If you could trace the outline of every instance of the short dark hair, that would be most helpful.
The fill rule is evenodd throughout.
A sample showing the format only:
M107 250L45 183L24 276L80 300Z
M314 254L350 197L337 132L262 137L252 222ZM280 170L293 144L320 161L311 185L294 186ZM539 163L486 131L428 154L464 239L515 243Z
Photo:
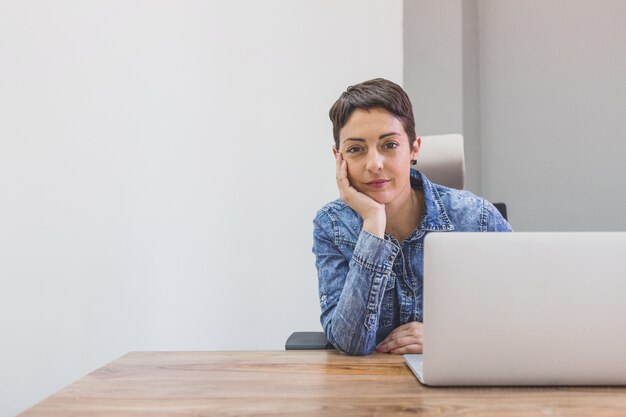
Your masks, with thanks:
M329 112L329 116L333 125L333 132L336 148L339 149L339 133L350 117L354 110L359 109L369 110L375 108L381 108L392 114L400 120L408 136L411 147L416 139L414 116L411 103L407 94L399 85L385 79L377 78L348 87L346 91L342 93L338 100L334 103Z

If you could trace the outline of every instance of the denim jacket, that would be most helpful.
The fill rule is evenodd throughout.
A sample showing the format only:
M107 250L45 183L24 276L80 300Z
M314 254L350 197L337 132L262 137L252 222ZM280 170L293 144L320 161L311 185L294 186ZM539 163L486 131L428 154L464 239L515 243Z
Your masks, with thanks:
M313 246L318 274L322 326L329 341L338 349L349 354L362 355L370 353L391 331L400 325L413 321L422 322L423 302L422 294L423 274L423 244L425 235L430 232L473 231L512 231L511 227L491 203L467 191L453 189L432 183L421 172L411 169L411 188L424 190L425 211L415 231L402 244L388 234L382 239L362 230L363 219L344 202L336 200L327 204L319 210L314 220L314 242Z

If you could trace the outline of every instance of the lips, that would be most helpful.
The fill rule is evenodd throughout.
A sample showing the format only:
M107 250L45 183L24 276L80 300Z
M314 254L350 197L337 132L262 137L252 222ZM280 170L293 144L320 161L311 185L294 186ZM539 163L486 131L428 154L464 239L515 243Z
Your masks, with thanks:
M377 179L379 180L374 180L366 183L366 185L370 187L375 189L379 189L383 188L386 184L390 182L390 180L386 179Z

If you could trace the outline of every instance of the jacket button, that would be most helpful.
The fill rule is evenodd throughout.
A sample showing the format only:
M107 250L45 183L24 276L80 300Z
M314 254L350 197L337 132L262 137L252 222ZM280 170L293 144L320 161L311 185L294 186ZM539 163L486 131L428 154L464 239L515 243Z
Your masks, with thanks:
M394 257L391 255L390 254L387 258L387 260L391 262L392 261L394 260Z

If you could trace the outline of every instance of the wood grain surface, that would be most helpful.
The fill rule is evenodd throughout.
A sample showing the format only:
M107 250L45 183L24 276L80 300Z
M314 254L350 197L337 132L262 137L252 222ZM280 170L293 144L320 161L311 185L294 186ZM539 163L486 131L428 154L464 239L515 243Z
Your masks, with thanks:
M243 351L239 352L132 352L84 377L24 412L19 417L55 417L90 416L109 417L152 416L328 416L474 416L489 417L526 416L626 416L626 388L605 387L531 388L429 388L420 384L399 355L378 354L362 357L352 357L333 351Z

